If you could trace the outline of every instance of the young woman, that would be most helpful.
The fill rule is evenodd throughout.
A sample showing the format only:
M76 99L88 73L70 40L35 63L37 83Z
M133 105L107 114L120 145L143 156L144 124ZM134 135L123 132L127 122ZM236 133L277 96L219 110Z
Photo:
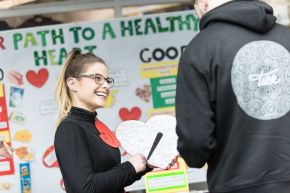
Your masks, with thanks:
M107 67L104 61L100 58L91 53L81 54L79 50L74 50L69 54L67 59L61 70L57 81L55 93L60 112L56 131L54 144L57 158L63 178L67 193L124 193L124 188L139 179L150 169L146 169L147 161L143 155L139 154L135 155L128 161L121 163L121 158L119 148L119 142L115 137L97 118L96 109L104 107L111 88L114 82L112 78L108 77Z

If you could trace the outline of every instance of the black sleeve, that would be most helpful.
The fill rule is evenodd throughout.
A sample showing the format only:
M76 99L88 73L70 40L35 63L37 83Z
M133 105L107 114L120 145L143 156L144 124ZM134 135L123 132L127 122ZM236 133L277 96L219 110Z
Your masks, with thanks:
M146 165L146 169L144 171L137 173L137 175L135 177L135 181L140 180L142 177L143 176L147 173L152 171L154 169L152 168L151 168L147 166Z
M208 159L216 144L214 136L215 123L214 116L214 111L212 110L210 92L210 86L208 74L205 70L199 67L199 64L204 64L208 62L206 53L202 53L204 56L196 58L192 50L186 50L182 57L179 64L177 81L176 100L176 115L177 123L176 130L178 137L178 146L177 148L181 156L185 161L189 167L195 167L199 168L203 166Z
M105 172L99 173L94 173L87 148L84 139L80 130L77 126L69 124L64 123L58 127L55 137L55 149L58 161L63 177L67 179L67 183L71 190L75 193L95 193L114 192L118 192L126 186L134 182L137 175L133 166L130 162L125 162L116 166L110 170Z

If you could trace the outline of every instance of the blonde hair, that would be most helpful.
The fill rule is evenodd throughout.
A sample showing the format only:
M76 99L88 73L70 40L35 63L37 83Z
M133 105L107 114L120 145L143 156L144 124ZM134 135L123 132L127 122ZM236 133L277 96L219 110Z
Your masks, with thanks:
M92 53L81 54L80 50L74 49L68 54L68 55L61 70L60 71L57 79L55 91L55 98L58 105L59 111L59 115L57 121L57 126L66 118L69 113L72 106L72 101L66 81L69 77L79 78L81 73L86 70L87 67L92 64L97 63L101 63L105 65L107 65L106 64L103 59L97 56Z

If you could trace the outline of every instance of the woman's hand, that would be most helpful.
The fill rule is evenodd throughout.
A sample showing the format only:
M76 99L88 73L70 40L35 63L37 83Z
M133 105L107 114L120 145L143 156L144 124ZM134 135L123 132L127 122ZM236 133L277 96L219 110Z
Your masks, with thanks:
M138 173L146 170L147 160L142 154L135 154L137 155L133 155L133 156L129 161L133 166L135 169L136 173Z
M0 156L4 157L9 158L13 155L12 154L13 149L3 141L0 141Z

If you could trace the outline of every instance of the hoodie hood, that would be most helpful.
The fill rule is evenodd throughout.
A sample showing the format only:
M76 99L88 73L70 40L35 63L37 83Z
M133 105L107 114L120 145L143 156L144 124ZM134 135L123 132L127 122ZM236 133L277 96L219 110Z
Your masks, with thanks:
M200 24L200 30L204 29L212 23L217 22L225 22L230 23L244 27L249 29L258 33L264 33L271 29L275 24L276 18L273 14L273 10L271 6L263 2L255 0L234 0L236 1L231 1L224 4L211 10L204 15L201 19Z

